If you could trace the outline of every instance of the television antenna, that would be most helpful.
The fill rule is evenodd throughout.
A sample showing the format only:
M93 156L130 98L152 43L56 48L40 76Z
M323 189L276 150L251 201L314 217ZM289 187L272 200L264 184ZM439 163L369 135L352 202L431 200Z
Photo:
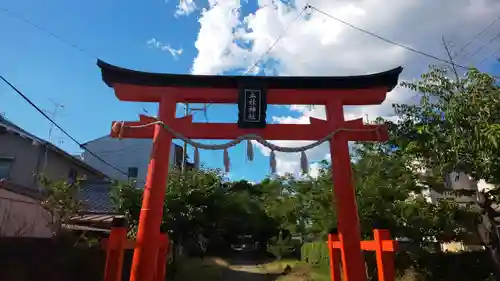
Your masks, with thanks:
M51 99L49 100L53 103L54 107L52 111L48 110L43 110L46 114L50 116L52 120L55 120L58 113L58 109L64 109L65 107L64 105L55 101ZM45 146L44 160L44 164L43 166L44 170L47 166L48 162L48 148L49 147ZM51 123L49 128L48 135L48 141L51 142L52 138L53 128L54 130L54 125L55 124ZM63 142L62 138L59 138L59 144L62 144Z

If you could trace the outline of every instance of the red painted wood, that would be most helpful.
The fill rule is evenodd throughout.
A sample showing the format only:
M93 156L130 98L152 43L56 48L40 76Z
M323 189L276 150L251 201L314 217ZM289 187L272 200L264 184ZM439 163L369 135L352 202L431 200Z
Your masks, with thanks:
M385 230L379 229L374 229L374 239L378 244L376 251L376 256L378 276L378 281L395 281L395 271L394 258L395 254L394 251L390 252L384 251L383 242L391 239L389 231L384 229Z
M168 235L163 233L160 236L160 245L161 245L158 252L158 256L156 270L156 274L154 280L157 281L164 281L165 279L166 270L168 255L169 248L169 244Z
M153 141L153 146L143 197L142 207L139 222L137 236L137 244L134 253L132 264L130 281L153 281L158 256L160 233L160 224L162 219L164 199L167 181L169 165L169 160L172 136L163 129L160 125L156 125ZM174 119L176 104L167 96L163 96L162 100L159 107L159 115L162 121L168 122Z
M338 134L343 134L348 141L386 141L388 137L387 125L363 125L361 119L347 121L337 127L331 127L323 120L311 118L311 124L268 124L265 129L242 129L238 128L237 124L221 123L191 123L189 118L178 118L168 125L175 131L186 137L193 139L234 139L246 134L254 134L259 135L267 140L309 140L314 141L323 138L340 127L345 129L357 131L342 131ZM137 129L127 128L123 131L122 138L152 138L155 127L151 126ZM136 126L151 123L151 121L140 121L138 122L124 122L125 127L130 126ZM118 138L118 134L112 130L111 135ZM378 133L374 130L378 129Z
M126 250L130 250L135 248L135 244L136 244L135 240L131 240L129 239L127 240L126 240L123 246L123 249ZM103 249L107 249L109 244L109 239L105 238L101 240L101 245Z
M340 262L341 264L340 251L340 246L339 248L335 248L333 247L333 243L340 243L338 234L329 234L328 239L328 246L330 258L330 272L331 280L334 281L341 281Z
M124 244L123 249L128 250L134 249L136 245L136 241L131 239L128 239ZM107 248L109 244L109 239L107 238L105 238L101 240L101 245L103 249L107 249ZM163 248L163 240L160 240L160 244ZM168 239L167 242L168 244Z
M112 235L113 239L105 238L101 240L101 244L102 248L108 251L111 244L112 245L111 250L121 250L122 253L126 250L134 249L137 244L135 240L130 239L126 239L126 227L124 233L119 233L120 229L116 229L112 230ZM160 236L158 256L156 269L156 273L154 279L156 281L163 281L165 277L167 263L169 250L169 240L167 234L162 233ZM120 241L118 246L117 243L117 236L121 238L124 237L124 241ZM122 268L120 267L120 277L111 277L114 278L120 278L118 279L110 279L113 280L117 280L121 281L121 272ZM123 254L122 257L118 264L123 264ZM106 281L109 279L104 279Z
M360 241L361 249L364 251L375 251L377 250L379 246L379 242L374 240L371 240L367 241ZM386 241L388 240L384 240L383 242L382 240L382 250L385 251L389 252L393 252L397 251L397 242L392 240ZM332 247L336 249L340 249L341 245L339 241L335 241L332 243Z
M107 245L105 270L104 277L104 281L121 281L122 276L122 272L123 262L127 231L127 227L113 227L110 234L109 238L106 244Z
M344 134L338 134L330 142L331 162L334 191L338 217L338 228L343 240L342 247L342 257L344 281L366 281L365 264L361 250L360 243L361 239L360 232L355 193L354 189L348 144L348 140ZM326 105L327 117L328 122L332 128L337 127L344 122L343 109L340 101L333 101Z
M114 84L115 93L118 99L124 101L147 102L159 102L163 96L170 96L175 102L184 103L237 103L238 89L194 88L159 87L124 84ZM277 104L288 105L292 104L303 105L312 105L310 104L324 105L333 100L341 100L344 105L359 105L380 104L385 100L388 88L376 88L374 89L325 90L299 90L269 89L267 93L267 100L268 104Z

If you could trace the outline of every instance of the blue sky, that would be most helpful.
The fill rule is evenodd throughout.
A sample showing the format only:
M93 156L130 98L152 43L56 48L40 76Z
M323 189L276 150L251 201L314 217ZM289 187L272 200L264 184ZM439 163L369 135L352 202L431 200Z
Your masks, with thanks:
M115 120L135 120L144 109L156 115L156 105L119 102L115 97L112 90L103 83L94 56L116 65L153 72L189 73L196 51L194 44L199 26L197 19L198 15L192 14L186 17L174 17L176 2L150 1L130 2L124 5L122 1L113 0L107 1L30 1L16 0L3 2L1 8L5 8L41 26L67 41L83 48L85 53L75 49L4 11L0 11L0 28L2 35L0 46L0 72L40 107L52 111L55 106L52 100L64 105L64 109L59 109L55 120L81 143L109 134L110 123ZM0 113L35 135L48 139L49 123L6 85L0 83ZM231 160L231 178L244 178L255 181L268 173L267 158L256 150L255 163L246 163L244 146L239 146L230 150ZM237 107L213 105L208 113L209 122L231 122L237 119ZM145 43L152 38L169 44L174 48L183 48L183 55L176 58ZM51 140L67 151L75 154L81 151L76 144L56 130ZM222 167L222 152L202 152L201 157L203 163L211 167ZM272 107L269 115L291 114L284 107ZM199 113L194 119L204 121L204 115Z
M173 16L178 2L172 0L130 1L107 0L69 1L57 0L45 1L7 0L0 3L0 28L2 39L0 43L0 73L8 79L42 108L50 111L54 109L53 100L65 106L54 119L81 143L109 134L111 122L117 120L135 120L143 110L156 115L156 105L119 102L109 88L102 82L99 69L96 65L96 56L109 63L128 68L154 72L177 73L189 73L198 51L195 47L195 42L200 31L199 12L184 16ZM32 133L43 138L48 138L49 123L6 85L0 83L0 113ZM244 145L229 150L232 164L230 174L233 179L245 178L256 182L269 172L268 159L257 150L255 163L246 163ZM213 105L208 111L209 122L234 122L237 118L236 106ZM2 10L3 8L20 15L85 50L79 51ZM81 152L78 146L55 130L53 141L67 151L74 154ZM211 167L222 167L222 152L202 152L201 157L203 163ZM183 49L183 54L175 58L167 52L146 44L153 38L176 49ZM267 116L288 116L299 119L301 113L282 107L271 107ZM253 12L257 9L256 1L250 1L240 8L243 15ZM491 62L484 65L484 70L499 73L499 63ZM195 120L204 121L203 114L196 114ZM198 2L198 8L203 8L204 2ZM387 68L375 68L381 71ZM315 42L304 42L311 45ZM237 74L231 71L226 74Z

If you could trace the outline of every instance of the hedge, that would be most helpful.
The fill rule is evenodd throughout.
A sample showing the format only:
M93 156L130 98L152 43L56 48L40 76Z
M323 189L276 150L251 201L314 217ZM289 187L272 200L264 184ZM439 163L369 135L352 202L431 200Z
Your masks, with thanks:
M431 253L423 251L416 255L411 255L405 251L401 251L396 254L396 258L395 262L398 275L408 274L408 272L412 272L422 277L415 279L401 279L404 280L426 280L430 281L455 280L480 281L493 280L492 277L493 268L487 252L483 251L452 253L447 253L441 252L435 253ZM329 266L329 255L326 241L304 243L301 249L301 260L306 263L316 266ZM375 258L373 252L365 252L365 259L368 269L369 275L376 275L376 269Z

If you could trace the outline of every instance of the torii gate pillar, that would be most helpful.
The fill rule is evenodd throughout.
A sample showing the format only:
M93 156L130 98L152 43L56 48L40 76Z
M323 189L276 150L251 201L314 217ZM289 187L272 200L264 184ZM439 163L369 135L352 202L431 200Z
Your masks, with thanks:
M335 131L339 132L330 140L331 164L338 217L338 229L343 238L341 247L344 281L366 281L365 265L361 249L361 239L355 194L353 183L348 143L350 141L386 141L388 137L387 127L383 125L364 125L362 119L344 121L343 105L361 105L380 104L385 100L387 92L395 87L402 68L397 68L384 72L370 75L346 77L272 77L238 76L201 76L146 73L121 68L98 61L98 65L102 69L103 79L109 86L114 88L116 96L122 101L149 102L159 102L159 119L143 116L136 122L114 122L112 136L127 138L153 138L153 147L144 194L131 273L131 281L153 281L156 264L165 192L168 173L170 144L174 136L159 125L124 130L124 128L149 124L155 121L162 121L172 130L189 139L234 139L246 134L256 134L267 140L306 140L317 141ZM175 119L176 103L238 103L239 99L246 99L246 92L260 92L257 115L254 108L250 110L240 102L240 121L248 117L256 119L245 125L245 120L238 124L216 123L193 123L191 116ZM316 104L326 106L327 121L310 118L310 124L265 124L265 109L267 104L298 105ZM250 124L258 118L259 124Z
M337 134L330 142L330 147L331 169L337 208L337 227L344 237L341 253L341 257L344 275L344 280L366 280L365 273L365 264L361 249L361 237L355 192L353 181L348 141L344 134ZM332 101L326 105L326 111L327 121L332 127L336 127L344 123L344 115L342 102L336 101ZM351 273L351 277L346 275Z

